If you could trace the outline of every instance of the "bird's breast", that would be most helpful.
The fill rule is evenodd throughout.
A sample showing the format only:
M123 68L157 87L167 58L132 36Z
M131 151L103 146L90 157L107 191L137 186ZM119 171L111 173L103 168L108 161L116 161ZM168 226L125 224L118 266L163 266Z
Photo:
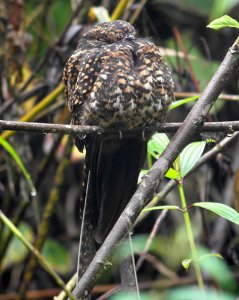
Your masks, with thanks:
M107 84L100 81L96 83L96 84L89 96L89 101L86 102L84 111L83 122L90 125L98 124L99 126L106 127L114 127L131 129L144 126L156 126L163 120L167 110L169 98L166 89L162 86L161 91L155 87L153 78L148 77L148 80L143 80L138 76L129 75L129 77L123 78L121 75L111 79L113 82L108 81ZM104 78L106 78L107 74L104 74Z

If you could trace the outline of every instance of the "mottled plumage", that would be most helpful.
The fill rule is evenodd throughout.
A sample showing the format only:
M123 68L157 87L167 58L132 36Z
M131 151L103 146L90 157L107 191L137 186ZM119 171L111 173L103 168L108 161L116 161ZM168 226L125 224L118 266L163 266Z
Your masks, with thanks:
M169 69L161 57L159 50L152 42L144 39L136 38L135 29L125 21L115 21L100 24L95 26L86 33L80 40L77 48L66 64L63 77L65 85L65 93L67 104L72 114L72 124L85 125L98 125L104 127L114 127L120 129L131 129L148 126L155 127L164 121L169 106L173 98L173 83ZM80 152L86 145L86 171L91 172L87 197L93 212L92 223L96 241L101 244L136 189L138 173L145 159L147 142L137 137L133 138L107 137L102 140L98 138L87 137L83 139L78 138L76 142Z

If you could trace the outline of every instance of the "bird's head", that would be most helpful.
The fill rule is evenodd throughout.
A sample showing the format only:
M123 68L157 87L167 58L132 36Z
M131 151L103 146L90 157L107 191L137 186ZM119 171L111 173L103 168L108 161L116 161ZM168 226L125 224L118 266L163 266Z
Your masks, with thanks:
M131 26L128 22L120 20L116 20L118 21L106 22L98 24L93 27L86 33L84 35L85 38L89 39L102 41L110 44L113 43L126 39L132 39L136 36L136 32L133 26Z

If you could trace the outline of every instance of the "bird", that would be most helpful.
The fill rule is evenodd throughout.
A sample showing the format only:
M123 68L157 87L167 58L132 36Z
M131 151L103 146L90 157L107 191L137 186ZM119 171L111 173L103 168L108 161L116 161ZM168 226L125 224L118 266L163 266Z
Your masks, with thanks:
M86 148L85 167L85 178L82 196L87 200L90 226L93 232L93 238L98 247L102 244L136 190L139 173L146 159L148 136L125 136L121 134L121 129L132 130L142 127L142 133L147 127L158 128L164 121L174 96L174 84L170 70L160 54L159 48L149 39L138 37L135 28L126 21L119 20L115 21L99 23L91 27L80 39L77 47L66 63L63 73L66 103L72 115L70 124L77 125L99 126L103 128L112 128L118 130L119 135L81 135L75 136L75 144L81 152Z

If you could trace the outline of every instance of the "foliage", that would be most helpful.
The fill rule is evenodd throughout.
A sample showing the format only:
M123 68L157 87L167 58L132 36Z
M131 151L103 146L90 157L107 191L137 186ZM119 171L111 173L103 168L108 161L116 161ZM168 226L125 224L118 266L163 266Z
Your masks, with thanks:
M234 19L229 16L226 15L222 17L211 22L207 27L217 30L220 29L227 27L234 27L239 29L239 22L238 22Z
M92 23L111 18L124 18L133 20L139 35L150 37L162 48L162 54L171 66L175 80L176 98L170 107L170 120L182 121L218 67L229 46L234 42L239 26L238 21L228 16L238 16L238 0L230 0L136 1L131 6L127 6L128 1L114 1L96 1L93 7L91 1L82 1L83 5L74 17L73 13L80 1L17 1L9 1L12 6L5 7L8 1L0 3L0 39L1 43L0 56L1 75L0 82L0 118L6 120L36 121L43 122L69 123L69 116L64 107L63 87L61 80L63 67L70 54L76 48L78 39ZM148 292L142 293L142 299L201 299L201 293L196 287L174 288L174 282L181 276L187 276L197 261L204 274L215 281L205 289L206 298L227 300L234 299L238 291L235 281L236 255L235 228L239 223L238 211L228 205L222 195L226 194L228 183L238 171L234 158L237 153L237 143L231 146L230 151L221 154L208 165L206 173L198 169L194 177L189 176L196 166L209 143L208 136L203 136L187 146L167 172L166 177L175 181L182 188L180 196L185 198L190 204L183 207L174 201L174 193L170 194L164 202L144 209L143 218L151 211L147 219L135 229L132 242L136 260L141 256L150 239L148 231L155 226L155 220L161 212L170 211L160 224L159 233L155 232L147 251L144 263L138 271L139 280L153 282ZM76 268L79 227L78 215L83 163L83 154L75 156L66 162L60 177L57 171L64 162L66 145L64 140L51 134L23 133L8 131L1 133L0 142L2 147L0 165L0 184L1 218L9 223L0 226L0 252L2 284L0 288L0 293L15 292L13 288L19 284L22 288L28 275L29 252L24 245L25 242L32 254L38 248L34 245L42 228L38 228L50 205L51 214L47 221L46 239L42 241L43 247L38 253L46 269L36 268L29 283L37 289L64 286L60 278L53 283L52 278L57 279L57 273L63 274L67 281ZM221 245L215 254L211 249L201 250L201 245L196 245L197 257L193 257L187 238L186 225L182 226L182 218L187 212L190 217L192 230L200 244L209 244L213 250L215 246L211 241L215 232L214 227L221 218L227 219L230 230L220 232ZM230 87L225 88L225 93L235 98L234 102L217 101L215 110L211 112L211 119L224 120L238 118L238 86L232 81ZM148 169L141 172L142 177L146 175L153 162L162 154L170 139L166 134L155 134L148 143ZM113 265L108 274L100 283L118 282L117 266L123 258L130 253L127 245L123 244L114 255ZM235 177L233 190L228 191L234 196L234 207L238 207L237 189L239 182ZM222 139L222 134L209 134L210 139L218 141ZM182 42L181 46L176 40L173 28L177 28ZM192 77L200 84L198 91ZM218 32L209 29L228 28ZM219 17L205 28L209 21ZM51 198L59 204L54 207ZM127 297L118 293L117 298ZM37 194L38 201L31 200ZM232 172L228 156L232 161ZM44 283L38 280L44 276ZM204 222L199 222L201 214ZM217 291L211 288L217 285ZM164 48L169 48L164 54Z

